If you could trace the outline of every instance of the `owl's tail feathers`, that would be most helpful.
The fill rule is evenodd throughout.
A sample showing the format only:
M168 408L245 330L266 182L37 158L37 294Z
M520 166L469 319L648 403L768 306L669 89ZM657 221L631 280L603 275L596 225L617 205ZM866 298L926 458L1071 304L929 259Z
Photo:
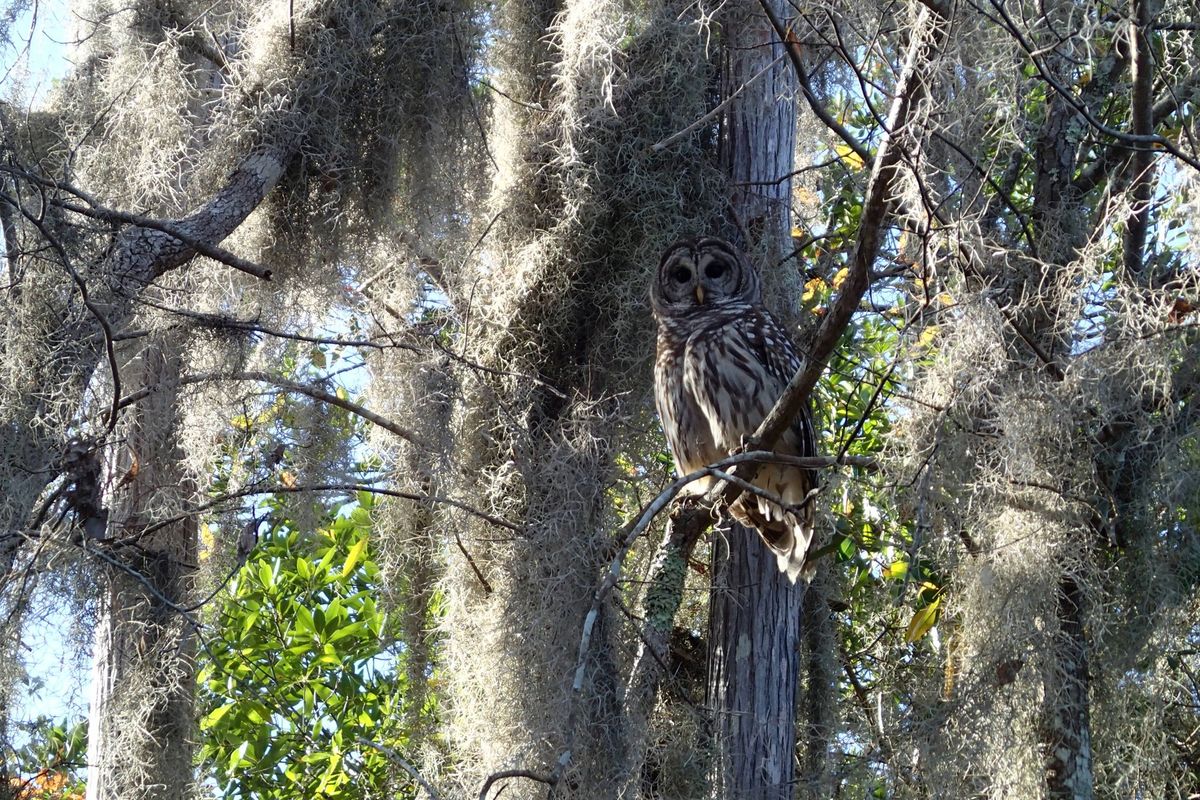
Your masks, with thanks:
M786 574L790 582L794 584L801 578L809 582L815 573L815 563L807 559L814 532L811 517L797 520L793 514L786 514L792 519L785 519L778 528L758 529L766 546L775 554L780 571Z
M775 554L780 571L786 574L792 584L801 578L809 582L815 573L815 563L806 558L814 542L815 518L814 502L808 495L808 481L796 481L788 484L769 486L770 489L782 488L779 496L792 507L787 509L765 498L743 496L730 510L734 518L744 525L755 528L768 548Z

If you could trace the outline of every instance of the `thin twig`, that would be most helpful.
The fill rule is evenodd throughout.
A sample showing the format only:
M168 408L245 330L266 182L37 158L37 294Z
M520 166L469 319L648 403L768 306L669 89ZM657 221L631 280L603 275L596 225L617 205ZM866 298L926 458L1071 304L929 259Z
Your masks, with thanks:
M184 376L179 382L183 385L205 382L234 381L252 381L264 383L310 397L321 402L341 408L374 424L420 447L428 448L428 444L414 432L359 404L316 386L289 380L266 372L251 371ZM143 399L159 389L155 386L148 386L119 400L116 408L124 408Z
M182 513L146 526L143 533L148 534L186 518L214 509L232 500L260 495L334 491L351 492L362 492L403 499L425 504L440 503L461 510L495 525L520 533L521 529L518 525L449 497L387 489L368 484L354 483L325 483L288 486L284 485L256 486L224 494L205 503L200 504Z
M739 95L775 67L785 57L781 55L772 61L757 73L748 79L735 91L710 111L683 129L650 146L651 152L660 152L704 125L722 113L724 109L737 99Z
M392 748L376 743L364 738L360 737L356 740L361 744L372 748L384 755L387 759L401 767L424 788L432 800L440 800L440 796L430 783L425 780L415 768L399 755L397 751Z
M416 433L354 402L315 386L292 381L264 372L235 372L220 377L230 380L246 380L267 383L283 389L305 395L322 402L341 408L362 418L420 447L428 449L429 445Z
M465 546L458 532L455 530L455 540L458 547L464 556L483 588L485 593L489 595L492 593L493 589L477 565L472 555Z

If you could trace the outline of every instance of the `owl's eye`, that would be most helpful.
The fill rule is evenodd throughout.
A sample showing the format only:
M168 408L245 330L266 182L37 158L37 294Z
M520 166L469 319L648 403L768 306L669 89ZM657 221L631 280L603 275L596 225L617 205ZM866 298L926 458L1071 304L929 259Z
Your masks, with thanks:
M725 263L721 261L713 261L708 264L705 269L705 274L707 278L714 280L719 278L725 274L727 268Z
M687 283L691 278L691 271L686 267L680 266L671 271L671 279L680 284Z

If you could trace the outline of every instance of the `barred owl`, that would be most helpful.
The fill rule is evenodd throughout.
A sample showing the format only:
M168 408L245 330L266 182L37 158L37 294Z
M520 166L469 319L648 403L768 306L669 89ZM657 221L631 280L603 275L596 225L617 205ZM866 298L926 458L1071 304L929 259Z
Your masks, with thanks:
M714 236L676 242L663 254L651 292L653 311L658 324L655 376L657 408L680 476L720 460L741 446L743 438L752 434L780 396L801 363L791 339L762 304L760 277L747 258L729 243ZM815 471L768 463L758 471L754 484L781 498L792 510L760 497L744 494L730 511L737 521L757 530L792 583L802 573L812 576L804 561L813 542L814 506L810 492L818 485ZM802 456L815 456L815 438L808 408L803 410L776 444L776 452ZM691 484L690 492L705 493L716 480L709 478Z

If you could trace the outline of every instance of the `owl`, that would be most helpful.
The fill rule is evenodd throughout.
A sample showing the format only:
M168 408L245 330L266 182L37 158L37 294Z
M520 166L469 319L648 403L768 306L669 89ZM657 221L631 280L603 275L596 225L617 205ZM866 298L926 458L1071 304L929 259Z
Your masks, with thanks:
M680 476L724 458L740 447L744 437L753 434L802 363L790 338L762 304L760 276L746 257L731 244L714 236L678 241L664 252L650 293L658 328L655 372L656 406ZM756 529L777 558L779 567L793 583L802 573L811 578L812 569L805 559L813 542L816 471L784 465L764 464L752 482L783 500L791 509L747 493L728 510L738 522ZM778 453L814 457L817 446L808 408L803 409L774 447ZM711 477L692 483L687 492L705 493L716 480Z

